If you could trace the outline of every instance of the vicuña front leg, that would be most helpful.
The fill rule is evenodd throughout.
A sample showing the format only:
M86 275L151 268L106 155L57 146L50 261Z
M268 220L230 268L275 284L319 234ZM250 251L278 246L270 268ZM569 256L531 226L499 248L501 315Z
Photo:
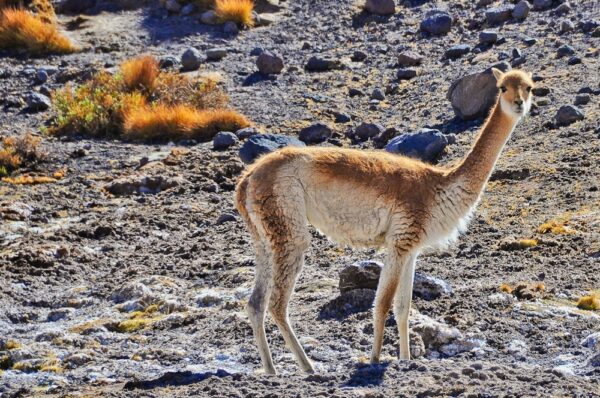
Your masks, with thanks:
M394 305L394 313L399 332L399 359L410 360L409 329L409 316L412 298L415 265L417 254L412 254L403 266L400 272L400 282L396 294Z
M380 359L380 354L382 348L385 324L386 319L391 307L398 284L401 265L406 260L406 256L400 255L397 251L391 250L388 254L386 262L380 276L375 300L373 328L374 338L371 356L371 363L378 363Z

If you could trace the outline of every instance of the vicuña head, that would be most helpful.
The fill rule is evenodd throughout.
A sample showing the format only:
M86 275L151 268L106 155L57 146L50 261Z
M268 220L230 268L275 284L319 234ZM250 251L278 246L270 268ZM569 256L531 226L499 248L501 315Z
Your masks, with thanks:
M497 86L500 90L500 104L504 112L518 117L522 117L528 113L531 107L532 97L531 91L534 85L532 78L532 74L517 70L513 70L505 73L493 67L492 71L497 80Z
M256 254L255 284L247 309L264 368L269 373L276 373L265 333L264 318L268 308L288 345L305 371L312 372L313 367L293 331L288 318L288 304L304 260L304 253L310 243L309 223L335 241L355 247L379 247L387 249L386 263L379 280L374 307L374 340L371 362L379 362L386 317L393 303L400 339L399 358L410 359L408 323L416 258L423 248L441 244L453 238L467 223L504 146L517 124L530 108L532 83L531 75L520 71L502 72L494 68L493 72L498 81L499 97L469 153L459 164L451 167L438 167L382 151L366 151L336 148L312 147L301 148L289 147L264 156L248 169L239 182L236 191L236 206L249 227Z

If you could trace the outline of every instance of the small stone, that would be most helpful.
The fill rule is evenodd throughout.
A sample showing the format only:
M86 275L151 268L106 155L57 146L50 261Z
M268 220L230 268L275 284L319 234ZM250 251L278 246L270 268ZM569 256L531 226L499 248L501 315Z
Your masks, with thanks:
M570 56L575 54L575 50L571 46L567 45L562 45L564 46L559 47L557 51L557 56L560 58L566 56Z
M187 71L197 70L202 62L202 55L197 49L193 48L188 48L182 55L181 59L181 63L184 70Z
M220 132L215 135L213 142L213 149L219 150L226 149L234 145L239 142L239 138L234 134L230 132Z
M515 6L510 4L506 4L501 6L488 9L485 13L486 19L490 25L494 25L503 23L507 21L511 18L513 10L514 10Z
M398 80L409 80L417 76L419 74L418 73L417 69L411 68L399 68L396 74Z
M527 37L523 39L523 43L529 46L531 46L537 43L537 40L535 38Z
M250 55L253 56L257 56L261 55L264 51L265 50L261 47L256 47L250 51Z
M379 88L375 88L371 94L371 99L373 99L381 101L385 100L385 95L383 91Z
M423 59L423 57L419 54L415 52L411 51L405 51L398 54L398 63L399 65L404 67L413 66L417 66L421 64Z
M351 121L351 116L345 113L339 112L334 112L333 114L335 118L335 123L347 123Z
M223 32L227 34L234 35L238 34L239 33L239 29L237 24L235 22L231 21L228 21L223 24Z
M43 111L48 110L51 106L51 102L50 98L40 93L30 92L25 97L25 103L26 101L28 111L35 112Z
M196 11L196 7L195 4L191 3L189 4L187 4L181 8L181 15L186 16L188 16L192 14Z
M170 12L175 13L179 13L181 9L181 5L176 1L178 0L167 0L165 4L165 9Z
M573 22L568 20L563 20L561 23L560 29L560 33L562 34L570 32L574 30L575 28L575 26Z
M36 74L35 81L39 84L43 84L47 82L49 76L45 69L39 69Z
M589 103L591 99L591 98L589 94L580 94L576 95L574 104L577 106L578 105L585 105Z
M571 66L574 65L580 64L582 63L582 59L580 57L576 56L571 56L567 62L567 64Z
M453 290L451 286L448 283L441 279L420 273L416 272L414 276L413 289L413 296L419 297L429 301L434 300L443 295L447 295L452 294Z
M395 5L394 0L366 0L365 7L366 10L372 13L380 15L387 15L394 14L395 10Z
M433 35L443 35L447 33L451 30L452 23L452 19L448 13L444 11L435 9L430 11L426 14L426 18L422 21L420 25L420 29Z
M235 133L238 138L242 140L253 136L259 134L259 132L253 127L247 127L236 131Z
M382 125L373 123L365 123L363 122L355 129L354 134L359 141L365 141L374 137L382 133L386 129Z
M365 95L363 91L357 88L352 88L354 87L350 88L349 87L348 94L351 97L359 96L363 96Z
M235 222L237 219L235 215L231 213L222 213L218 218L216 222L217 225L219 225L223 224L227 222Z
M545 86L538 86L533 88L532 93L536 96L545 96L549 94L551 92L549 87Z
M391 139L385 147L386 151L431 162L437 158L448 144L448 140L440 131L432 129L422 129L417 132L402 134Z
M179 64L179 60L176 57L172 56L164 56L166 57L162 57L159 61L159 67L162 69L167 69L172 68L178 64Z
M92 361L92 357L84 353L75 353L66 357L64 360L65 363L75 366L80 366Z
M305 147L304 143L296 138L283 135L265 134L258 134L250 137L239 150L239 156L244 163L250 164L258 157L262 155L287 146L294 146Z
M284 63L282 57L278 54L268 51L264 51L259 55L257 59L256 64L260 73L265 74L280 74L284 67Z
M571 11L571 7L569 3L568 2L564 2L554 9L553 13L557 15L563 15L568 13Z
M54 310L50 311L47 318L49 322L54 322L65 319L69 319L69 317L76 311L72 308L61 308Z
M564 105L559 108L555 117L557 125L562 126L566 126L571 124L577 121L583 120L585 118L584 114L580 109L575 106L571 105Z
M361 62L367 59L368 55L364 52L359 50L356 51L355 50L351 58L351 60L354 62Z
M383 268L383 264L377 261L368 260L355 263L346 267L340 272L339 281L339 288L341 293L345 293L357 289L370 289L375 290L378 284L380 273Z
M307 144L314 144L323 142L330 138L332 134L332 130L326 125L322 123L317 123L302 129L299 133L299 140Z
M341 69L342 66L340 61L336 59L323 57L319 56L312 56L308 61L305 67L307 71L312 72L322 72L337 69Z
M581 341L581 345L584 347L592 349L600 348L600 332L596 332L591 334L586 337Z
M206 60L209 61L219 61L224 58L226 57L228 50L225 48L214 48L206 51Z
M495 43L498 39L498 34L496 31L484 30L486 31L481 31L479 34L479 42L483 44L491 44Z
M200 17L200 21L205 24L211 25L215 25L219 22L219 18L215 11L213 10L209 10L203 13L202 13Z
M523 55L520 49L516 48L513 48L512 51L512 57L515 58L519 58L523 56Z
M536 10L545 10L551 8L553 0L534 0L533 3L533 8Z
M597 353L597 354L591 357L589 361L590 366L595 367L600 367L600 353Z
M528 15L530 11L531 8L527 0L521 0L515 6L512 11L512 16L516 19L521 21L525 19Z
M462 56L467 54L471 51L471 47L465 44L461 44L451 47L445 51L445 57L449 59L456 59L462 57Z

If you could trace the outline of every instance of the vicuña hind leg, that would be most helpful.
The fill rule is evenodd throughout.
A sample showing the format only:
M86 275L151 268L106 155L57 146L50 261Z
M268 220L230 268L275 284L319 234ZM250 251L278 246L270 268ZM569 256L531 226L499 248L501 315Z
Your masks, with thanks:
M400 283L396 295L394 305L394 313L399 332L399 359L410 360L409 332L409 314L411 305L413 288L414 274L417 254L412 254L400 271Z
M275 322L279 328L285 341L295 356L298 362L303 370L310 373L315 372L311 362L308 358L299 342L290 324L288 313L288 304L296 282L297 277L302 268L304 259L304 252L308 245L308 240L300 239L295 239L295 243L290 243L285 247L274 250L278 253L274 255L273 290L271 296L269 308Z
M255 276L255 285L247 306L247 311L252 327L264 370L268 374L276 374L276 372L267 340L265 330L265 315L268 301L270 297L272 284L271 265L266 248L262 242L256 236L255 249L256 253Z

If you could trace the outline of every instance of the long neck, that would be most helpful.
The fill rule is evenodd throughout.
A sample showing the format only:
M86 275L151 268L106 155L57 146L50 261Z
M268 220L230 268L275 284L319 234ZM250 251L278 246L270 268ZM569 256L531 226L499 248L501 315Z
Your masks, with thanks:
M504 113L502 109L500 98L485 123L476 141L467 156L456 166L450 170L448 177L451 183L458 183L467 191L478 197L483 190L492 172L501 152L512 132L520 118Z

